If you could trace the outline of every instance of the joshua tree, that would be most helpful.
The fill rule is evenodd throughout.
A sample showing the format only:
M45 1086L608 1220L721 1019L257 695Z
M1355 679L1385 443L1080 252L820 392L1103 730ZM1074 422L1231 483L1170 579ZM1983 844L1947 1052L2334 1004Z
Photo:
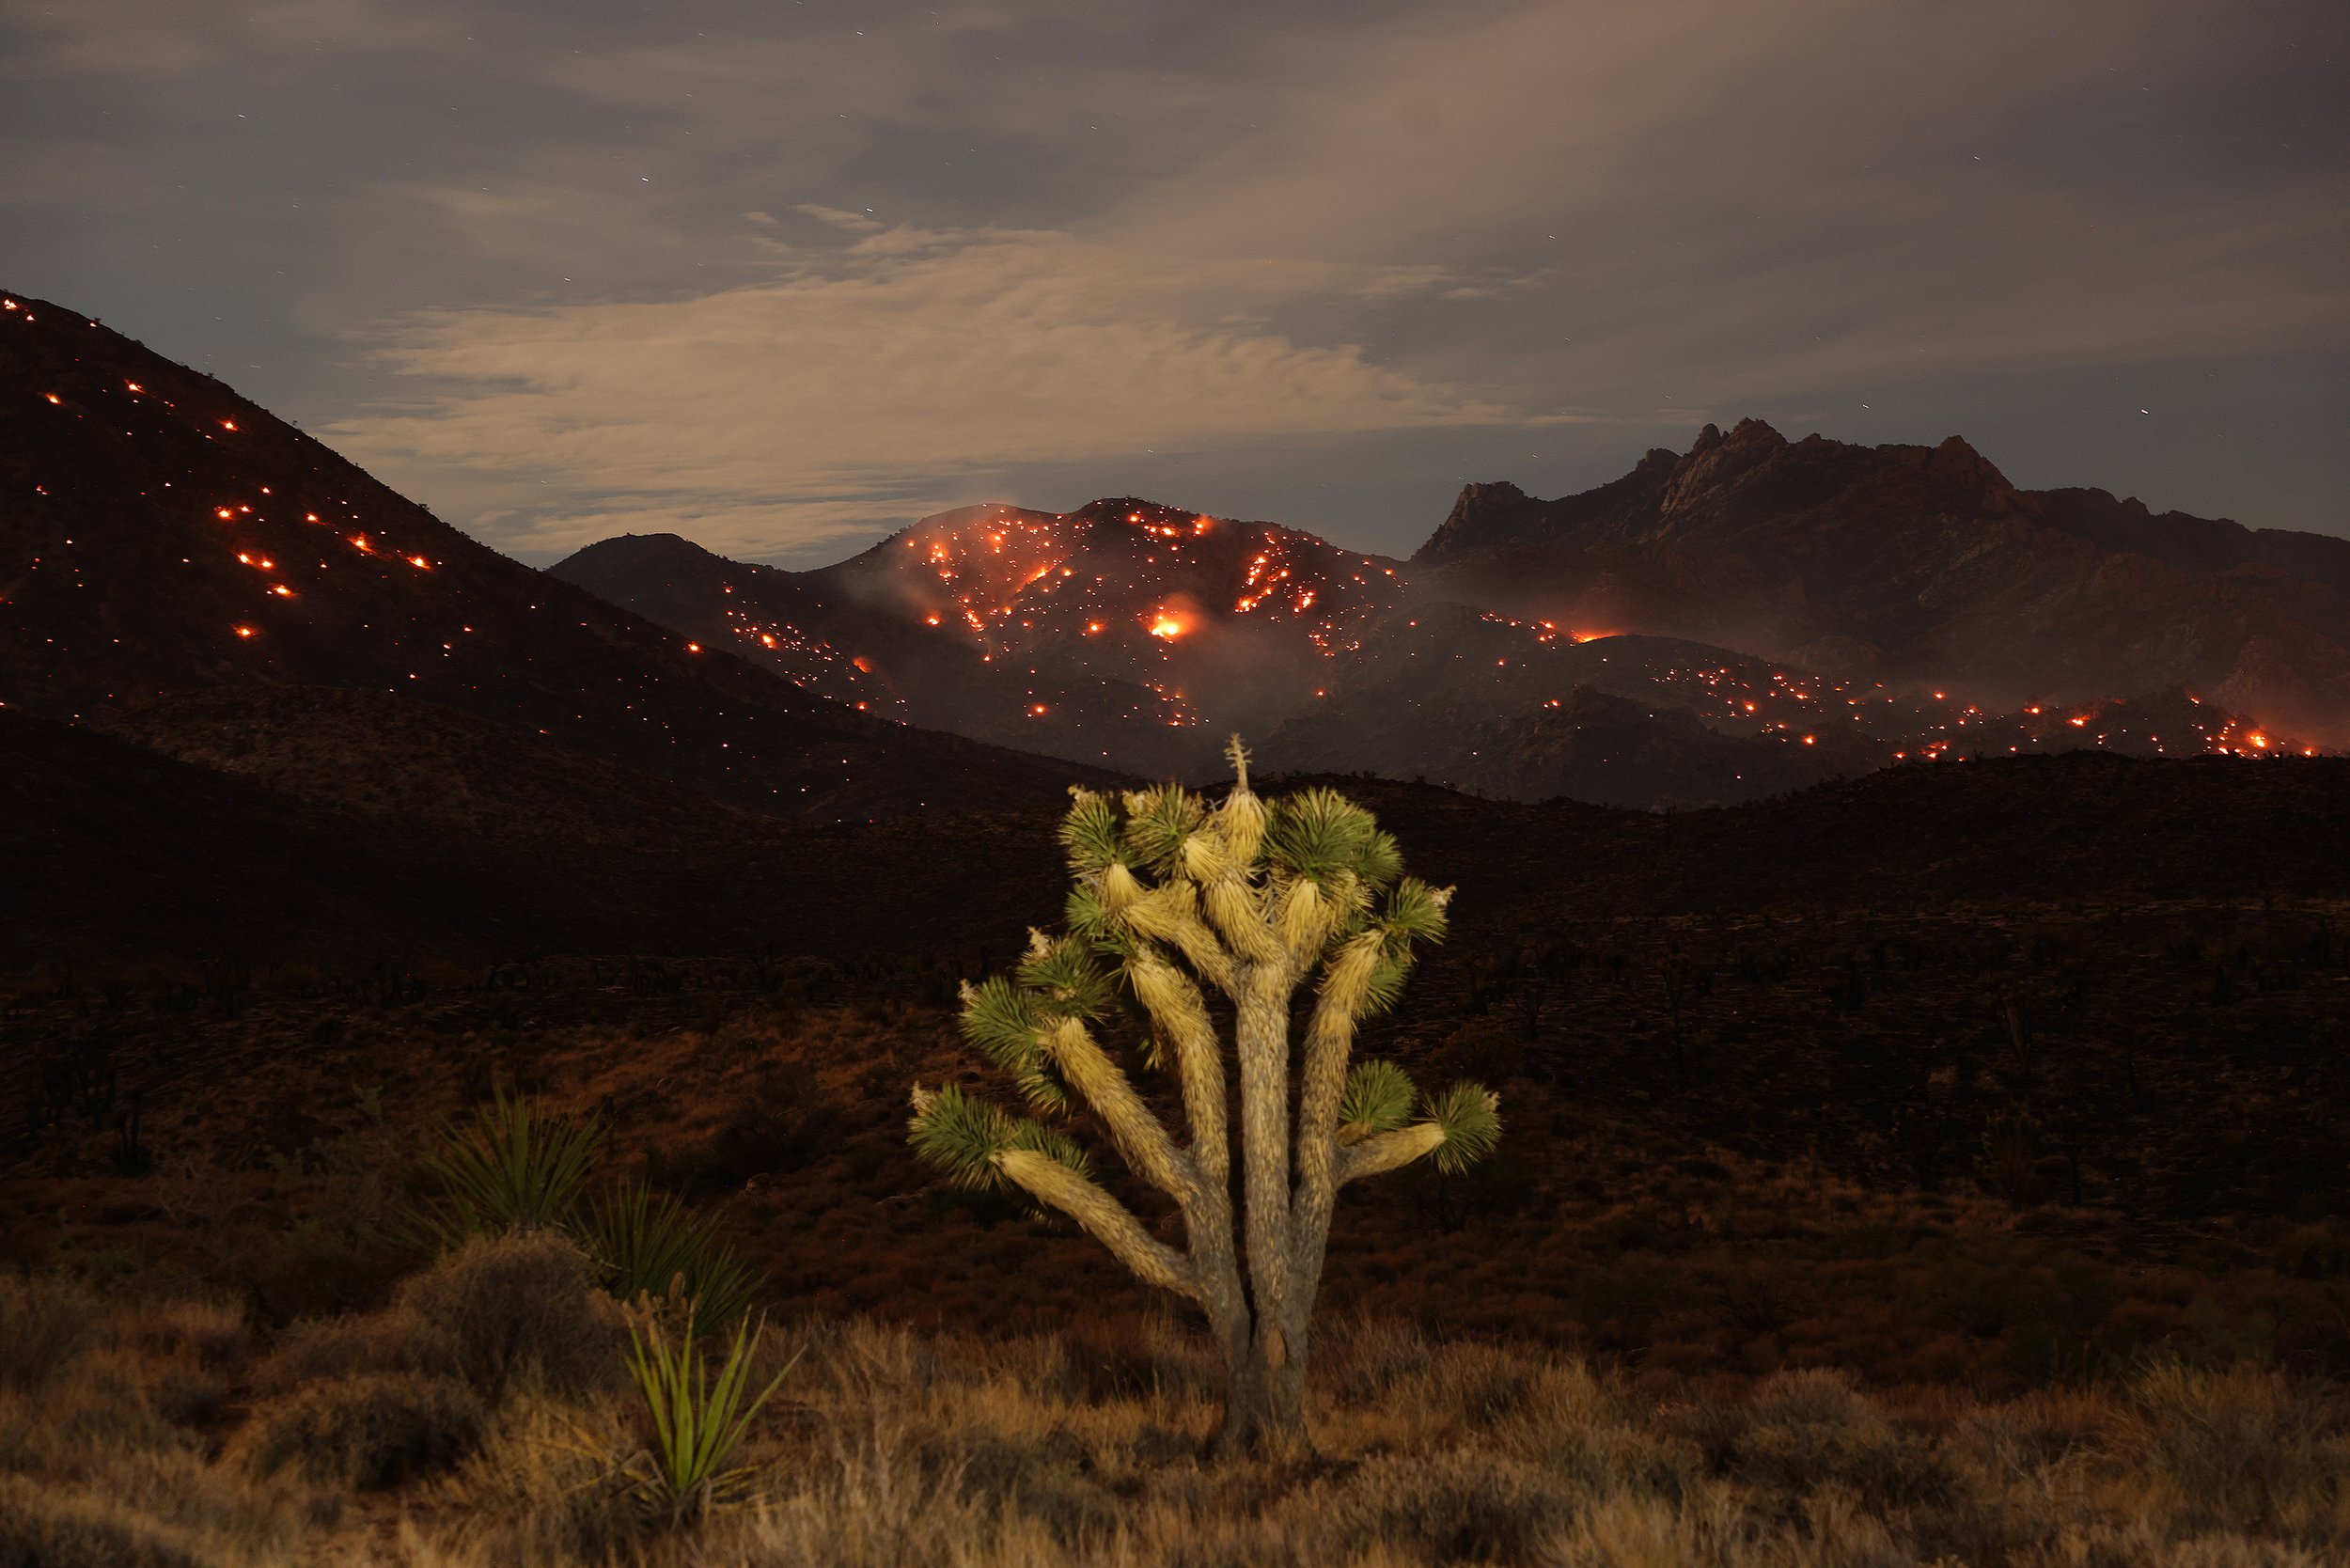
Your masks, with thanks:
M911 1140L923 1158L967 1185L1010 1184L1073 1219L1143 1279L1191 1300L1205 1313L1229 1368L1221 1452L1301 1445L1308 1335L1338 1188L1425 1157L1457 1170L1486 1152L1499 1137L1496 1096L1465 1082L1434 1098L1415 1121L1416 1089L1392 1061L1350 1062L1357 1023L1393 1005L1418 943L1442 939L1450 892L1402 875L1399 847L1364 809L1326 788L1263 802L1248 789L1246 753L1235 736L1229 750L1236 783L1219 805L1171 784L1113 797L1078 788L1059 833L1073 876L1061 935L1037 932L1016 971L963 989L963 1033L1016 1082L1030 1109L1049 1117L1083 1103L1130 1169L1173 1200L1186 1245L1173 1247L1090 1177L1082 1148L1045 1121L1014 1116L949 1087L915 1089ZM1097 1031L1136 1022L1135 1063L1172 1076L1189 1142L1161 1121ZM1297 1050L1291 1041L1292 995L1308 979L1316 983ZM1237 1066L1240 1181L1235 1194L1228 1053Z

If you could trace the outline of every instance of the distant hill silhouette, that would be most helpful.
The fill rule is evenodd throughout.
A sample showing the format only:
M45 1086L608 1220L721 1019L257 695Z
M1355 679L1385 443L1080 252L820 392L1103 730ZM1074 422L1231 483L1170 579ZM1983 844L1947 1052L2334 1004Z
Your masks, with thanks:
M705 649L476 542L226 386L51 302L10 293L0 314L0 700L36 714L99 724L123 721L145 705L192 693L330 686L425 700L514 732L762 811L818 821L936 807L1000 806L1055 797L1069 779L1068 766L902 727L805 691L715 647ZM316 706L258 703L236 722L261 755L291 754ZM184 737L174 726L152 720L142 732L165 745Z
M672 821L668 838L633 842L491 808L470 818L424 793L386 798L373 814L281 793L250 777L175 760L112 735L0 710L0 854L10 895L0 902L0 978L42 959L75 964L163 957L236 962L497 961L556 951L640 953L974 954L1056 916L1066 885L1054 844L1055 808L794 829L744 812L740 834L705 836ZM1432 785L1311 775L1266 780L1270 792L1331 781L1372 808L1428 877L1460 886L1464 942L1515 941L1568 911L1676 915L1794 907L1911 909L1964 899L2339 897L2350 887L2350 759L2282 759L2262 765L2073 754L1946 767L1911 764L1755 804L1672 813L1479 799ZM634 805L625 775L591 779Z

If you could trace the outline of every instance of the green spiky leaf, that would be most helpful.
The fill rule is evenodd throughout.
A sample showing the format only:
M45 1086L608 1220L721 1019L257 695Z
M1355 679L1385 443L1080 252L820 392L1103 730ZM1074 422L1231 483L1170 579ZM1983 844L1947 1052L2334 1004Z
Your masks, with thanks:
M1459 1174L1493 1150L1499 1140L1501 1125L1494 1097L1480 1085L1465 1081L1453 1084L1432 1100L1427 1120L1438 1127L1444 1138L1434 1152L1437 1168L1449 1174Z
M1120 815L1111 797L1089 791L1073 791L1073 804L1058 831L1073 870L1080 873L1099 872L1121 855Z
M1371 1134L1396 1130L1407 1124L1418 1092L1405 1072L1393 1061L1375 1059L1359 1062L1350 1073L1342 1095L1339 1115L1342 1124L1359 1125Z
M1295 875L1324 883L1355 867L1377 832L1372 815L1331 789L1317 788L1274 801L1267 830L1265 854L1276 866Z
M1023 1121L1014 1124L1006 1147L1031 1151L1043 1154L1080 1175L1090 1175L1089 1161L1082 1147L1064 1134L1035 1121Z
M1099 894L1090 885L1081 883L1072 887L1064 902L1064 919L1067 929L1073 934L1098 945L1118 929L1101 902Z
M948 1085L937 1090L911 1121L909 1140L917 1156L958 1185L974 1188L990 1188L1001 1182L995 1164L995 1154L1010 1146L1016 1128L1012 1119L997 1108L968 1096L955 1086Z
M1356 857L1353 868L1365 885L1373 889L1385 888L1402 873L1402 857L1400 846L1390 834L1374 830L1369 835Z
M1384 957L1373 966L1365 993L1363 1003L1357 1014L1358 1018L1375 1017L1391 1010L1400 998L1410 965L1409 961Z
M1101 1017L1114 1003L1114 986L1087 942L1067 936L1026 956L1018 967L1018 981L1031 993L1030 1003L1033 1011L1091 1020Z
M1400 957L1408 951L1412 942L1441 943L1447 932L1449 890L1439 891L1418 878L1406 876L1397 883L1388 897L1384 924L1390 934L1390 952Z
M1124 841L1129 852L1143 864L1157 871L1172 866L1184 839L1201 827L1206 807L1198 796L1170 782L1128 796L1129 814Z
M963 1035L992 1060L1010 1070L1017 1070L1041 1052L1036 1035L1043 1022L1034 997L1005 977L995 976L965 991L960 1023Z
M471 1125L453 1135L441 1152L421 1161L421 1169L440 1191L415 1215L418 1231L444 1246L455 1246L469 1234L566 1224L593 1163L602 1135L596 1121L575 1122L552 1115L534 1098L502 1096L477 1109Z
M625 1303L641 1295L661 1296L677 1281L689 1307L689 1322L704 1329L723 1329L743 1318L762 1288L760 1276L717 1235L717 1216L695 1212L672 1195L657 1192L639 1179L604 1194L588 1205L578 1225L579 1239L598 1266L606 1292Z
M963 1035L1001 1069L1012 1075L1027 1104L1041 1110L1057 1111L1066 1107L1067 1097L1040 1042L1039 1031L1050 1019L1043 999L998 975L966 990L960 1023Z

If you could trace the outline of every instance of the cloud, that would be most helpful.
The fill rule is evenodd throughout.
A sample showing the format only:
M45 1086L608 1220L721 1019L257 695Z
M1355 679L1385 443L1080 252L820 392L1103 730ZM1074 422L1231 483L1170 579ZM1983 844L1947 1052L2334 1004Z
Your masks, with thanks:
M207 70L248 69L256 60L310 56L322 50L381 51L443 47L463 41L462 15L419 0L74 0L38 11L20 6L11 21L24 36L13 61L14 73L87 72L95 76L172 82Z
M2023 426L2017 403L2119 377L2134 410L2244 377L2243 396L2211 400L2204 456L2047 433L2071 473L2128 488L2189 466L2215 508L2264 485L2297 489L2302 516L2336 518L2344 469L2301 431L2341 410L2321 362L2350 343L2350 212L2339 178L2350 133L2334 74L2350 32L2340 0L1984 0L1961 8L1847 0L705 0L672 8L557 0L52 0L0 10L0 220L16 285L81 300L180 357L215 362L471 528L538 554L618 527L679 527L721 547L788 552L1014 486L1193 484L1229 510L1343 493L1346 528L1425 526L1416 478L1503 472L1556 489L1612 477L1628 456L1704 418L1797 410L1830 432L1903 439ZM1584 431L1519 441L1570 409Z
M826 247L771 245L772 276L680 301L425 313L396 324L370 355L415 391L412 402L337 423L328 436L369 466L462 509L487 538L531 554L566 550L615 531L683 530L715 548L766 555L827 538L864 534L934 503L969 498L959 487L1010 465L1307 441L1380 431L1540 422L1544 417L1474 390L1379 363L1354 342L1297 340L1274 323L1282 306L1300 297L1384 299L1441 278L1313 261L1195 258L1181 247L1137 252L1052 230L873 228L864 213L822 212L845 242Z
M2060 8L2001 0L1956 10L1821 0L1756 7L1704 0L1589 0L1415 13L1304 58L1284 90L1254 110L1266 132L1133 192L1100 221L1104 233L1143 238L1183 229L1208 254L1280 254L1396 268L1437 257L1465 273L1473 258L1517 258L1514 278L1462 277L1437 299L1498 306L1445 319L1437 363L1477 360L1504 386L1514 357L1574 401L1633 411L1656 385L1728 399L1931 374L2287 348L2350 324L2350 208L2331 162L2275 146L2230 148L2225 131L2299 39L2289 9L2260 18L2200 0L2088 0ZM2259 110L2290 115L2293 95Z

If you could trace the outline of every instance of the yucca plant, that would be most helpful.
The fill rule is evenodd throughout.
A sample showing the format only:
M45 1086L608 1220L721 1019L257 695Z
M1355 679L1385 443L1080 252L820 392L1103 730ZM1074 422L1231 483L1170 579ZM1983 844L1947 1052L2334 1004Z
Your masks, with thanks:
M639 1479L643 1491L675 1521L704 1515L716 1506L743 1496L754 1472L748 1467L730 1467L728 1463L758 1413L799 1359L797 1353L757 1396L748 1396L751 1364L764 1324L737 1324L728 1351L713 1381L705 1356L697 1352L695 1329L690 1320L673 1343L658 1320L648 1314L632 1325L631 1372L649 1407L655 1440L643 1458L650 1473Z
M550 1115L534 1099L502 1096L477 1109L472 1124L454 1135L443 1152L421 1161L423 1172L440 1190L415 1215L418 1230L446 1247L471 1234L567 1223L595 1156L602 1131L595 1122L575 1122Z
M716 1217L695 1213L670 1194L658 1193L640 1179L605 1193L586 1206L575 1227L582 1242L602 1269L605 1290L622 1301L673 1294L683 1301L691 1325L705 1331L721 1331L739 1322L758 1294L760 1278L716 1236Z
M1143 1279L1191 1300L1205 1313L1227 1363L1227 1408L1219 1450L1286 1449L1302 1444L1308 1334L1339 1187L1425 1157L1456 1170L1489 1152L1500 1135L1496 1097L1477 1084L1459 1083L1426 1102L1393 1062L1350 1063L1358 1022L1393 1005L1419 944L1442 938L1450 893L1402 874L1401 850L1367 810L1324 788L1265 803L1249 790L1246 755L1236 736L1228 750L1236 783L1217 805L1172 784L1115 797L1079 789L1059 833L1073 877L1062 935L1037 933L1016 972L964 988L964 1034L1013 1080L1031 1110L1050 1117L1082 1100L1132 1170L1168 1196L1183 1220L1185 1247L1173 1247L1091 1178L1084 1150L1046 1121L1016 1116L948 1087L915 1089L911 1138L919 1155L964 1185L1010 1184L1073 1219ZM1156 1117L1096 1033L1130 1016L1128 999L1141 1013L1135 1060L1173 1076L1190 1136L1184 1144ZM1240 1213L1236 1217L1228 1099L1231 1071L1238 1076ZM1309 981L1316 995L1301 1043L1291 1043L1292 995Z

